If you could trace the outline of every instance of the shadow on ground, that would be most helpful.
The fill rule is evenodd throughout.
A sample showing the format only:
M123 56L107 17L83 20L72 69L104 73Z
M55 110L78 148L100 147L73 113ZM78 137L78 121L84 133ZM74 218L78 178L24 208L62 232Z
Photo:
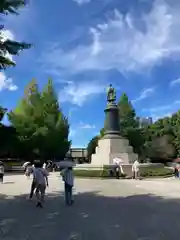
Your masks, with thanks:
M165 199L152 195L137 195L126 197L108 197L102 196L97 192L82 193L75 196L75 205L67 208L64 204L64 199L61 193L56 192L47 196L44 209L37 209L34 202L28 202L26 199L27 195L18 196L11 199L6 195L0 195L0 239L35 240L43 239L54 240L80 239L87 240L104 240L108 239L115 240L137 240L146 240L151 239L156 240L177 239L180 234L180 225L179 221L180 211L180 200L175 200Z

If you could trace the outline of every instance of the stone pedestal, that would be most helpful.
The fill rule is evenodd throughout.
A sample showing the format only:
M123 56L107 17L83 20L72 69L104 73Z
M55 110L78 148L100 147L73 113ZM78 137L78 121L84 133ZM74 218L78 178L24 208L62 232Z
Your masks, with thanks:
M123 160L123 164L128 164L133 162L138 158L137 154L134 154L132 148L129 144L128 140L121 137L119 123L118 108L116 104L114 103L109 103L104 111L105 113L105 134L103 138L99 140L98 145L96 148L96 152L91 157L91 164L95 166L96 164L97 166L104 165L109 165L113 164L113 159L115 158L119 158Z
M98 145L96 148L96 153L92 155L91 160L91 164L95 166L96 164L97 166L104 165L112 165L113 163L113 159L115 158L119 158L123 160L123 164L128 164L133 162L138 158L137 154L133 153L133 149L132 148L129 144L128 140L120 137L118 138L104 138L99 140Z

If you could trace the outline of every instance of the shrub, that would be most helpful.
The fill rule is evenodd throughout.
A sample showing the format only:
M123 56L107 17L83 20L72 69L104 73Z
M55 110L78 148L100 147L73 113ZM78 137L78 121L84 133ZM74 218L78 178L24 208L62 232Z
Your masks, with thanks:
M74 169L74 175L78 177L97 178L115 178L114 173L109 169L103 168L105 169L100 170L102 169L88 169L90 170L82 169ZM119 177L125 177L123 176L125 175L121 176Z
M111 171L111 169L103 168L105 169L100 170L102 169L91 169L87 170L83 169L74 169L74 175L78 177L82 177L86 178L84 177L91 178L115 178L114 172ZM122 177L124 177L124 175L119 176Z
M74 169L74 175L78 177L91 178L115 178L115 176L113 172L111 172L111 169L105 168L101 170L99 169ZM160 168L161 167L156 168L152 167L153 168L147 167L142 167L140 170L141 177L166 177L171 176L173 175L173 171L170 169L162 167ZM122 175L119 177L123 178L127 176L126 175Z
M91 170L79 169L75 169L74 171L74 175L78 177L87 177L100 178L104 178L109 176L109 172L105 169L99 170L89 169Z
M172 176L173 174L173 170L168 168L160 167L154 168L156 167L150 168L152 167L142 167L144 168L140 168L140 175L143 177L165 177Z

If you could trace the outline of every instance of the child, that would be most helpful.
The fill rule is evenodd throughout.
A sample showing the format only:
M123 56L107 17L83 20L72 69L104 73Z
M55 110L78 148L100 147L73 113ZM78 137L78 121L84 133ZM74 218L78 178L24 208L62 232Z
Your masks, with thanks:
M46 186L48 186L48 172L43 168L43 164L39 163L35 163L34 176L36 184L36 193L37 201L38 201L36 206L42 208L43 206L44 198L45 194Z
M2 162L0 162L0 183L3 183L4 173L4 166Z

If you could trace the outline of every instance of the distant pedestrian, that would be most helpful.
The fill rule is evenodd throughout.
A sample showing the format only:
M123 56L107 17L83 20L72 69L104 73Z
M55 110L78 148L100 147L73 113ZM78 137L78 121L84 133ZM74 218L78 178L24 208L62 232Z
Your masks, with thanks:
M135 179L140 179L140 164L138 160L137 160L133 163L132 167L132 171L133 177Z
M116 179L119 179L120 177L120 166L121 165L117 164L115 166L115 173Z
M41 163L37 163L35 164L34 175L36 185L36 189L37 205L35 206L43 208L41 207L43 207L43 206L45 194L46 186L50 185L48 183L48 172L44 169L42 164Z
M46 163L43 164L43 169L46 169Z
M31 185L30 193L28 197L29 200L32 200L36 186L35 171L35 167L33 164L30 168L29 166L26 172L26 176L28 176L30 178L31 173L33 177Z
M178 171L179 167L179 164L176 164L174 168L174 172L175 178L179 178L179 169Z
M62 176L64 183L65 199L66 206L67 205L72 205L74 201L73 200L72 191L74 183L74 178L73 171L72 167L67 167L69 168L65 168L62 172Z
M3 162L0 162L0 183L3 183L4 173L4 167Z

